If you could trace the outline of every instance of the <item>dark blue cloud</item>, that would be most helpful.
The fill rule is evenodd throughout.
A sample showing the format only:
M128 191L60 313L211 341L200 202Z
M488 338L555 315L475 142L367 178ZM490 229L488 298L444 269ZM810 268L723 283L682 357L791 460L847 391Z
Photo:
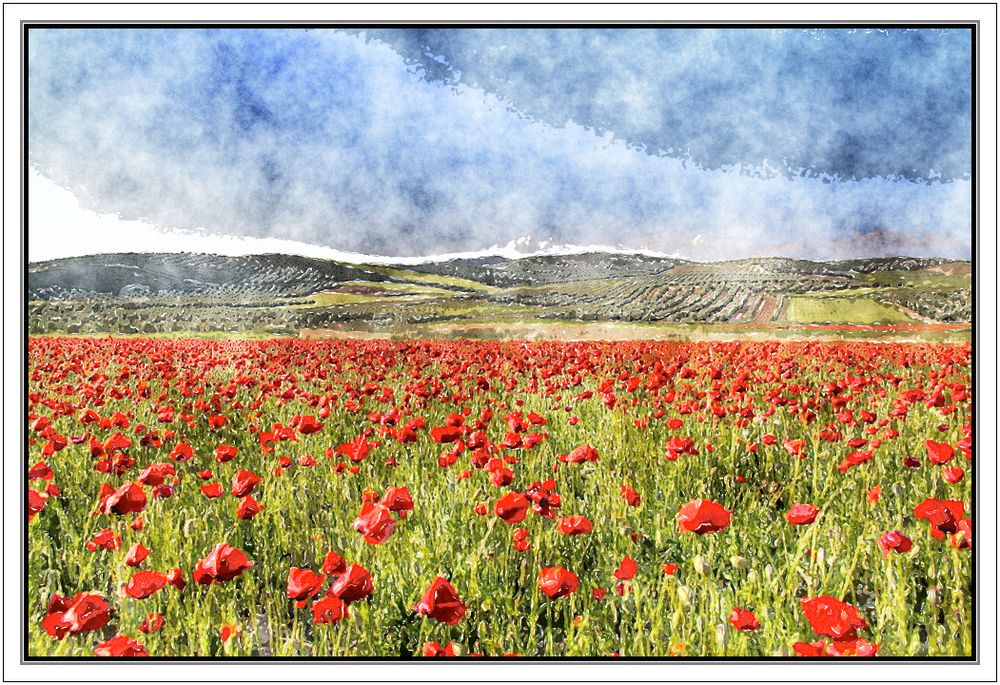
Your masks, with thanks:
M406 59L421 65L427 80L466 84L494 93L529 115L558 126L568 120L614 135L651 151L674 151L709 169L737 163L757 167L766 163L794 173L801 169L846 178L898 175L907 178L962 178L971 172L971 29L865 31L850 29L804 30L687 29L507 30L381 30L365 32L393 45Z
M941 83L964 57L952 34L929 34L919 41L904 35L780 32L479 32L378 34L324 30L46 30L31 30L29 40L29 160L41 173L74 192L86 207L168 227L239 235L283 237L362 253L407 256L480 249L527 234L563 242L645 248L704 259L776 253L818 258L883 254L969 256L971 201L967 153L954 141L969 115ZM785 164L816 167L809 176L785 173Z

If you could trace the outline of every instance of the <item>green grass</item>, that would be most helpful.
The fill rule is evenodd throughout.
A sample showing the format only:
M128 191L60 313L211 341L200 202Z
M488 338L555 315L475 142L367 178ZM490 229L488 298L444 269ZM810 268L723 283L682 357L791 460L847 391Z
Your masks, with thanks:
M486 292L496 290L493 286L462 278L449 276L422 273L399 267L376 265L361 265L357 267L368 271L384 275L399 281L422 284L447 286L447 287L470 291L482 291Z
M912 323L914 320L894 307L880 303L868 298L847 298L792 296L788 301L783 317L786 322L805 324L831 323L870 324L885 323Z
M293 298L299 303L290 306L295 309L303 309L343 305L379 305L376 311L398 306L402 303L426 302L442 296L450 298L453 293L440 289L412 286L413 290L406 290L398 288L387 288L378 293L366 294L325 291L306 296ZM307 304L301 300L311 300ZM407 284L393 284L397 285L409 285Z
M862 275L858 278L879 287L891 286L924 289L970 289L972 280L967 276L945 274L929 270L921 271L888 271Z
M426 285L420 285L412 283L385 281L378 282L374 281L347 281L341 284L341 287L358 287L369 288L387 293L397 293L419 295L445 296L449 297L454 295L454 291L443 288Z
M868 296L882 292L886 292L886 289L882 289L873 287L860 287L844 290L839 290L817 291L809 292L806 297L818 297L816 298L831 297L840 298L851 297Z

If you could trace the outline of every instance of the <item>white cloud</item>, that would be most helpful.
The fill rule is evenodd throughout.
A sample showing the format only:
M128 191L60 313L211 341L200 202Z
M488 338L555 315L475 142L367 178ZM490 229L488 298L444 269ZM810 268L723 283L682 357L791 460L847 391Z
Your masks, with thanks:
M241 237L232 235L216 235L190 231L164 230L142 221L124 220L113 214L102 214L82 208L73 193L32 170L29 176L29 261L34 262L92 254L123 253L196 252L235 256L254 254L277 253L351 261L372 261L366 257L306 243L276 238Z

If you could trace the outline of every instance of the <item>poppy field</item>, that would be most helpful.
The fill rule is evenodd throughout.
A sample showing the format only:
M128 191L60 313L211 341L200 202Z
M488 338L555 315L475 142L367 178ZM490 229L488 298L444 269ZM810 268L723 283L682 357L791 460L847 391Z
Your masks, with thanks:
M31 337L28 345L27 472L27 656L204 657L668 656L791 657L970 656L973 642L972 373L969 343L697 342L349 341L63 338Z

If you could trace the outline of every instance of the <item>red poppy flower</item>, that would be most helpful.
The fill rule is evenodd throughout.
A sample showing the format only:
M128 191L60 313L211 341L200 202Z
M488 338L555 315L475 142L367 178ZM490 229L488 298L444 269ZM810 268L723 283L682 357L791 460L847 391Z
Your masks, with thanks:
M814 643L799 642L793 643L793 649L799 656L810 657L820 657L824 656L843 657L855 656L860 657L871 657L876 656L879 645L870 643L860 638L852 638L843 640L836 640L831 642L821 639Z
M474 512L478 515L483 516L487 515L488 511L488 505L484 502L478 502L474 507Z
M227 582L237 577L247 570L254 566L254 562L249 560L243 552L223 543L218 543L207 556L197 562L192 572L193 579L200 584L207 584Z
M803 598L800 604L814 632L820 635L827 636L839 640L852 638L856 637L856 630L868 627L867 623L857 612L853 606L833 597L825 595L813 598Z
M578 589L580 583L578 577L572 572L562 567L542 567L539 573L539 589L551 599L563 597L573 593Z
M149 656L143 644L125 635L119 635L112 638L101 643L94 648L93 654L97 657L115 657L124 658L145 657Z
M455 645L454 641L450 641L447 645L443 647L437 642L428 642L423 645L423 656L428 657L452 657L457 656L455 649Z
M263 510L263 506L249 494L238 502L236 510L236 517L242 520L250 520Z
M140 474L138 481L143 484L152 487L162 485L166 479L176 475L175 467L170 463L156 463L145 468Z
M229 445L220 445L216 447L216 458L219 463L226 463L236 457L238 452L237 448Z
M405 518L405 512L414 509L414 504L407 487L394 487L390 486L386 491L380 503L391 511L400 513L400 518Z
M607 591L603 588L592 588L592 598L597 601L603 601Z
M337 452L346 456L353 462L359 462L364 460L368 455L371 449L378 444L368 442L365 435L361 435L353 441L339 445L337 449Z
M874 506L880 498L881 494L881 489L879 485L875 485L875 486L867 490L867 494L866 496L867 502L870 506Z
M641 495L636 491L627 485L622 485L620 489L626 503L630 507L638 507L641 503Z
M584 444L574 449L568 454L562 454L558 455L558 459L563 462L568 463L597 462L599 457L597 449L588 444Z
M786 451L792 456L798 456L796 457L804 458L801 452L807 442L803 439L787 439L783 441L783 445Z
M221 483L216 482L201 486L200 490L205 497L209 499L214 499L222 496L224 490Z
M437 576L426 591L421 599L412 609L417 612L452 626L456 625L463 619L467 608L450 582L441 576Z
M590 533L592 530L592 524L586 517L579 515L559 519L557 526L557 530L561 533L569 535L581 535Z
M286 586L286 593L289 598L299 601L308 599L318 594L325 580L325 576L307 569L295 567L291 567L288 574Z
M374 504L370 502L365 502L353 523L353 527L362 534L365 542L374 545L380 544L389 538L395 529L396 522L388 508L381 504Z
M302 417L299 422L298 427L299 432L304 435L307 435L319 432L323 429L324 424L311 415L307 415Z
M348 607L347 603L335 596L327 595L322 598L314 601L312 607L313 623L317 625L336 623L349 616Z
M44 462L38 462L28 470L28 481L39 479L50 480L54 479L54 474L51 468Z
M125 564L134 567L139 567L149 554L149 550L140 543L136 542L129 549L125 558Z
M924 519L930 522L930 532L937 540L943 540L945 535L955 533L958 529L958 523L965 515L964 503L957 500L939 500L932 498L928 498L914 508L914 516L919 519Z
M873 449L868 451L855 451L848 455L837 467L838 471L845 472L850 468L864 463L870 460L874 457L874 453Z
M964 518L958 523L956 532L949 537L949 544L958 549L970 549L972 546L972 520L969 518Z
M220 626L220 637L223 642L226 642L233 637L237 636L240 632L239 624L224 624Z
M498 499L493 510L495 514L506 523L511 524L522 522L526 516L529 504L529 500L524 494L517 492L509 492Z
M630 556L626 555L620 563L618 568L613 573L614 577L619 580L630 580L637 574L637 566L635 561Z
M925 441L928 453L928 459L931 464L938 465L945 464L952 460L954 453L953 447L947 443L941 443L930 440Z
M109 550L118 550L121 546L121 539L119 535L110 528L106 528L95 534L86 544L86 549L91 552L95 551L99 548L103 548Z
M502 467L490 471L492 484L496 487L503 487L513 482L514 476L514 472L510 469Z
M193 448L189 445L185 443L177 443L168 456L172 461L179 462L185 462L193 458Z
M74 635L99 630L105 626L110 618L110 607L100 594L83 592L76 595L72 599L54 593L50 599L46 616L41 625L48 634L61 639L67 634Z
M141 623L138 628L142 633L153 633L159 631L164 624L164 616L160 613L157 612L148 614L146 618Z
M153 488L152 493L153 499L163 499L171 497L173 494L174 488L170 485L161 485Z
M790 508L785 517L788 523L795 525L807 525L814 522L820 510L819 508L811 504L795 503Z
M48 495L44 493L40 493L32 488L29 488L27 501L28 517L29 523L33 521L34 517L45 508L46 502Z
M513 533L513 538L512 545L515 550L523 552L528 550L531 546L529 539L529 531L525 528L516 528Z
M342 574L345 570L347 565L345 560L334 551L329 551L324 559L321 569L324 573L332 576Z
M168 572L166 576L167 583L173 586L179 591L183 591L187 584L182 570L178 567L176 567Z
M125 450L132 446L132 440L119 432L115 432L104 444L104 450L109 453L112 452ZM136 433L145 432L139 430L140 426L136 426Z
M699 454L693 439L687 436L672 436L666 448L665 458L670 461L677 461L682 455L690 455L695 456Z
M671 576L675 574L679 567L679 565L675 563L662 563L661 568L662 572L666 575Z
M682 531L687 531L702 534L721 531L729 526L731 518L731 512L715 501L704 499L695 499L682 506L677 515L676 519Z
M129 482L112 491L103 502L102 512L106 514L114 513L120 515L131 513L137 513L143 510L148 500L141 486L133 482Z
M525 493L531 504L531 508L534 513L543 517L552 519L555 515L552 509L557 509L561 507L561 498L559 494L555 492L556 483L552 478L542 482L533 481Z
M244 470L239 470L234 476L232 482L232 494L237 497L243 497L250 494L257 486L261 481L260 477L250 471Z
M124 587L125 593L130 597L137 599L144 599L149 597L156 593L166 585L167 579L165 574L155 571L139 571L131 577Z
M369 596L373 590L373 584L372 579L368 571L359 565L352 564L347 566L345 570L329 589L329 594L338 598L349 604L363 599Z
M758 619L752 611L738 607L734 607L729 617L729 622L736 630L745 631L752 631L757 630L760 626Z
M445 426L443 427L435 427L431 429L430 434L433 441L437 443L451 443L459 440L463 433L463 428L456 426Z
M965 472L961 467L953 466L949 467L942 468L942 478L949 483L953 484L959 482L964 478Z
M912 540L900 531L885 532L880 538L879 542L884 558L888 557L891 552L902 553L909 552L912 548Z

